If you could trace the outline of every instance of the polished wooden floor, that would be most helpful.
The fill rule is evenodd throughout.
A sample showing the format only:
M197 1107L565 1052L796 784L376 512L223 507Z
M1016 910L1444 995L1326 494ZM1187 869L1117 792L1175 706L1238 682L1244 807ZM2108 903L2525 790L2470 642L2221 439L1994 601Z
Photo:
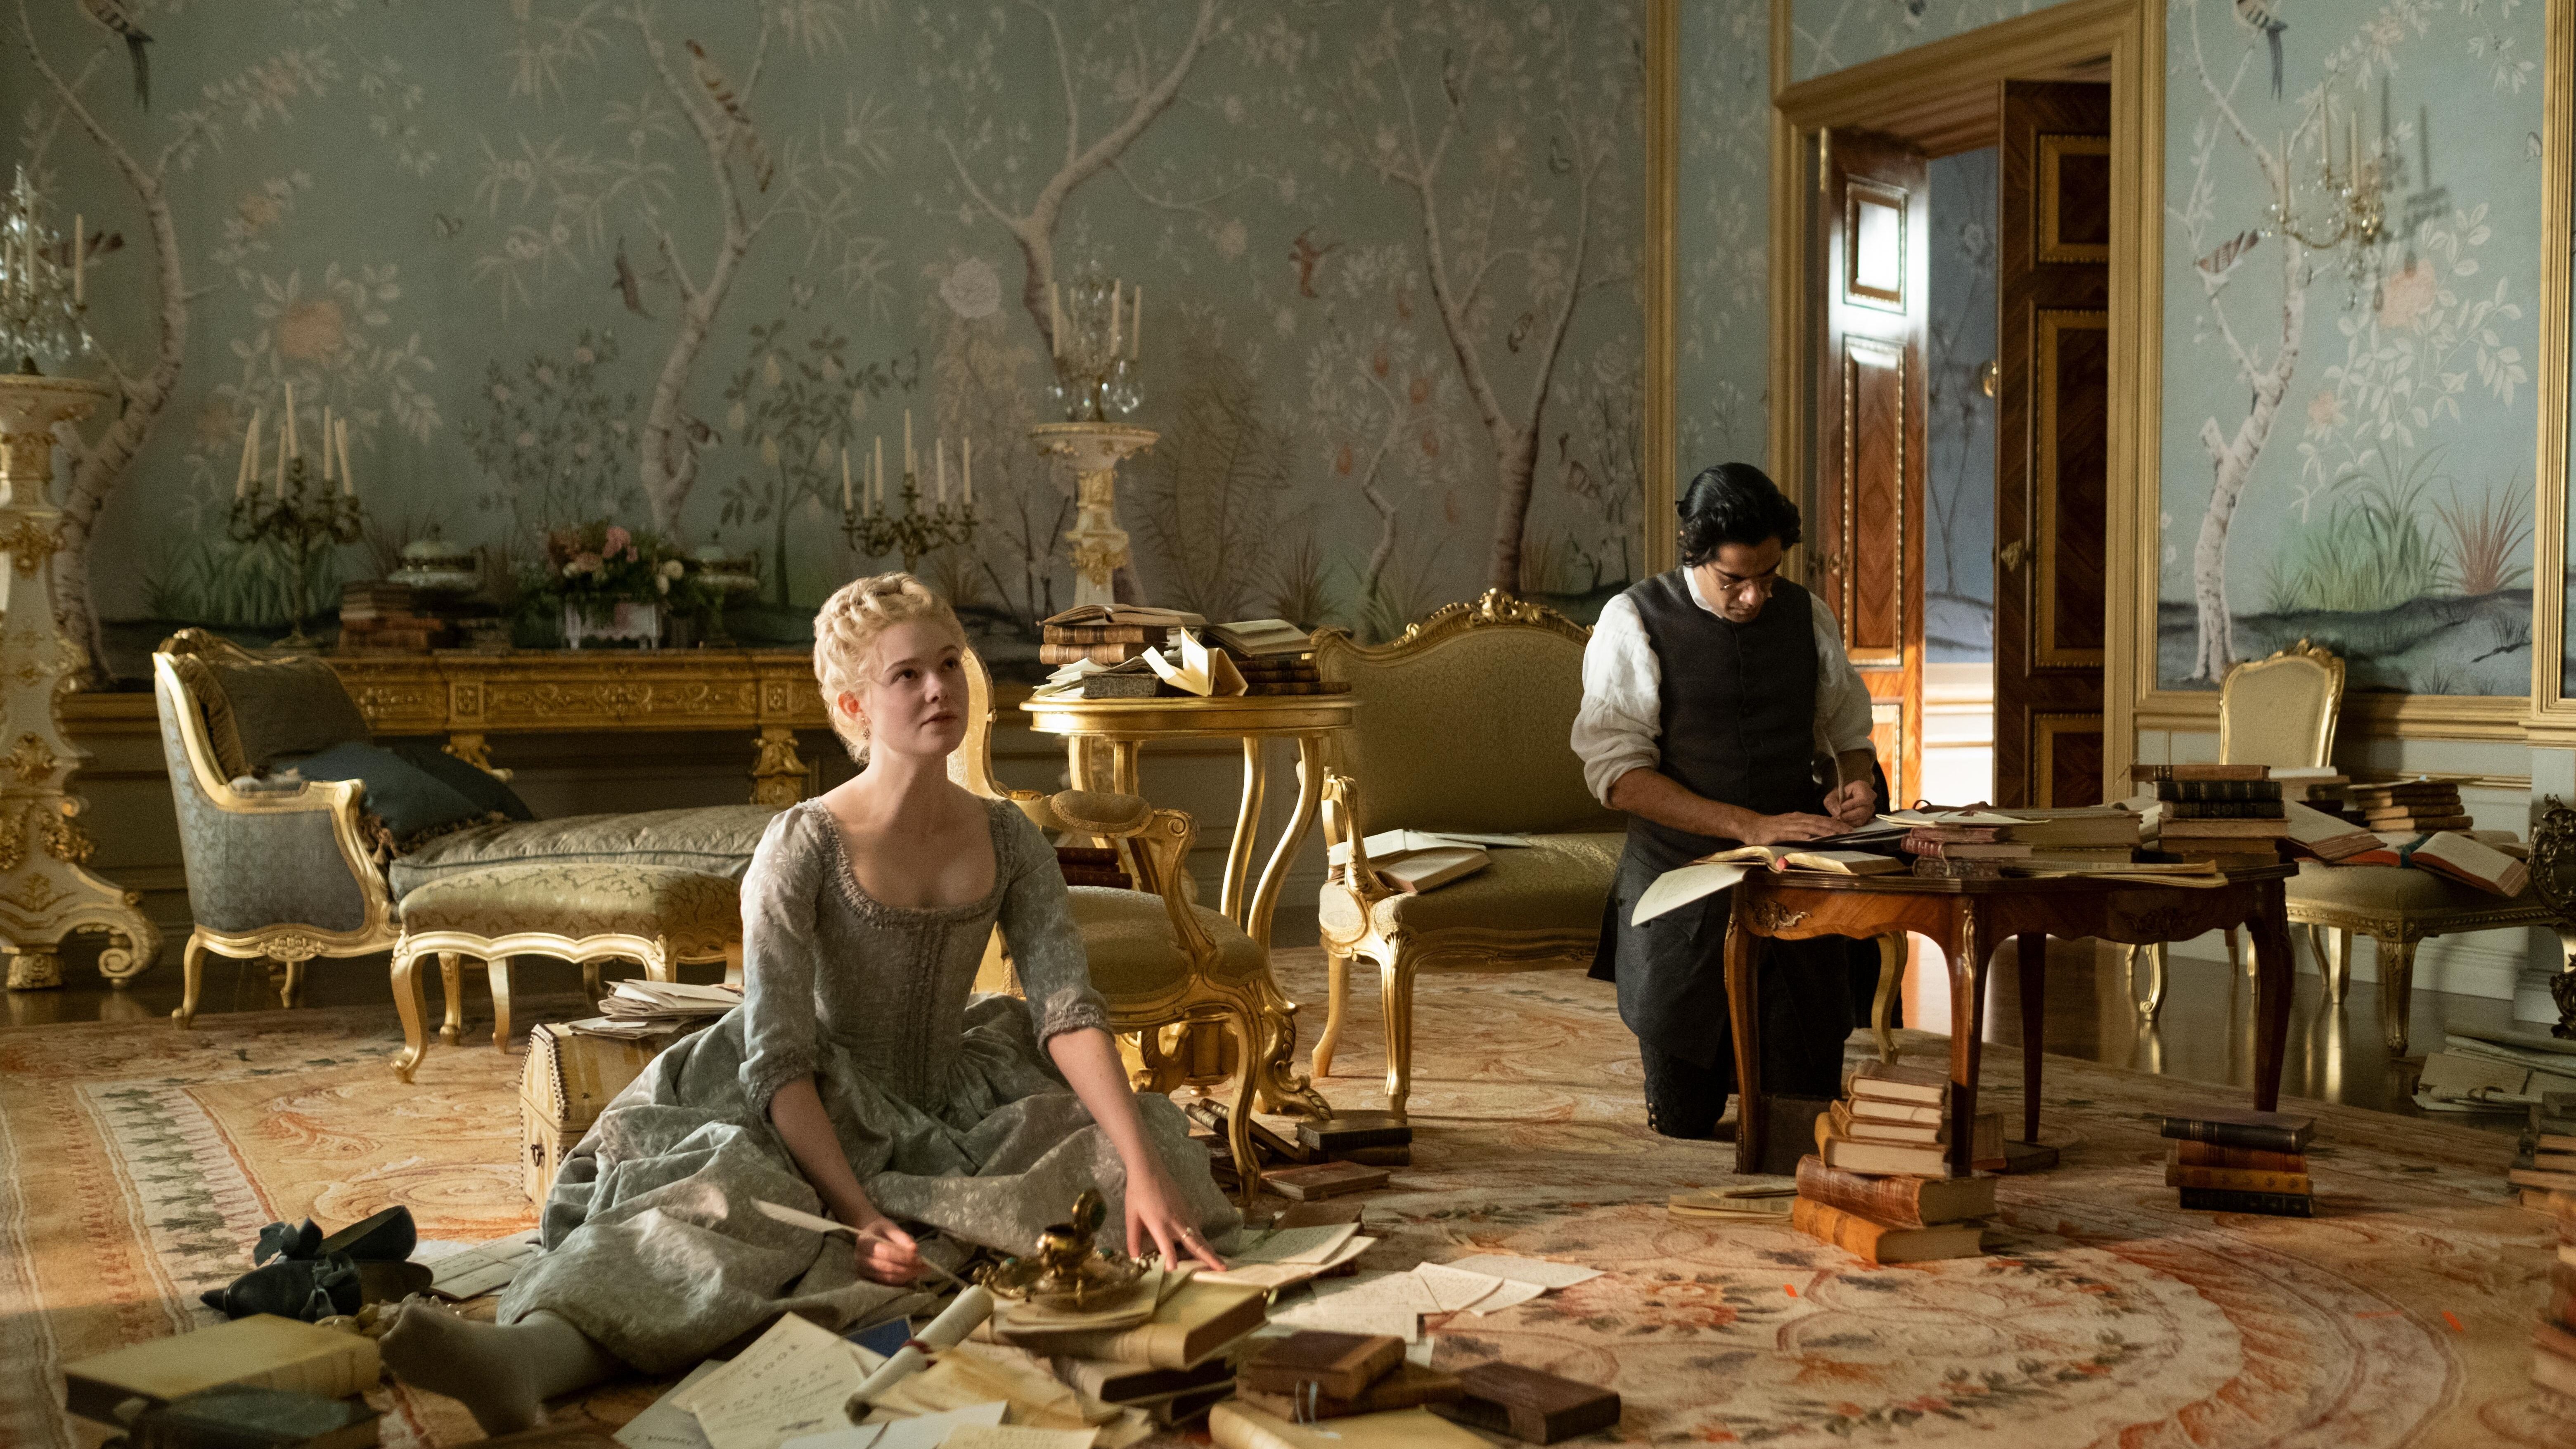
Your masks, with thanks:
M2251 983L2221 963L2175 957L2161 1019L2150 1026L2133 1008L2117 950L2081 942L2052 942L2044 1031L2046 1050L2120 1067L2237 1086L2250 1086L2253 1064ZM2410 1097L2415 1063L2393 1060L2381 1036L2376 984L2356 983L2340 1008L2325 1003L2318 977L2301 975L2293 1004L2283 1082L2287 1094L2406 1114L2418 1112ZM180 997L177 942L165 961L124 991L108 989L85 961L67 954L65 988L5 994L6 1023L17 1026L166 1017ZM2410 1051L2438 1050L2444 1031L2455 1026L2501 1027L2512 1022L2509 1002L2423 991L2414 993ZM310 964L304 1000L306 1006L378 1004L387 1001L386 957ZM209 961L200 1014L273 1009L278 1003L268 970L251 962ZM1991 1042L2021 1046L2019 992L2009 943L1990 972L1984 1035ZM563 963L523 959L513 985L522 1000L578 991L579 973ZM468 1029L489 1032L489 1009L478 974L468 973ZM1912 1021L1946 1021L1938 1001L1909 1000ZM2462 1121L2513 1131L2511 1119L2463 1117Z

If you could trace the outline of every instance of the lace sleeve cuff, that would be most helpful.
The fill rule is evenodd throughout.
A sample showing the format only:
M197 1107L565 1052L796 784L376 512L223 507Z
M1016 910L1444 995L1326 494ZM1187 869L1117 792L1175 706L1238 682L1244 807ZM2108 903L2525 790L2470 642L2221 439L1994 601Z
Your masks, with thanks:
M768 1120L771 1103L777 1091L796 1080L813 1076L816 1070L815 1062L807 1057L767 1052L745 1061L740 1071L740 1078L751 1113L755 1119L764 1122Z
M1031 1002L1032 1010L1036 1017L1036 1032L1042 1047L1055 1036L1068 1032L1086 1029L1109 1030L1109 1020L1104 1001L1091 989L1061 993L1043 1003Z

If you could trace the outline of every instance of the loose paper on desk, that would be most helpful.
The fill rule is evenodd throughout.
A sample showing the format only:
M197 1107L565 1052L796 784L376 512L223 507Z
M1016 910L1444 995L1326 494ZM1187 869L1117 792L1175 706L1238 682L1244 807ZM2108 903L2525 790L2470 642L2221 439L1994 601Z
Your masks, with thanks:
M1757 867L1739 862L1703 862L1682 866L1662 873L1641 894L1632 913L1631 925L1639 925L1687 904L1736 885Z
M1223 697L1242 696L1248 691L1246 683L1229 656L1221 651L1210 651L1191 630L1178 631L1182 662L1176 666L1167 661L1160 651L1149 652L1142 657L1164 682L1193 695Z
M793 1313L784 1315L748 1349L694 1387L671 1397L695 1416L712 1449L774 1449L785 1439L848 1426L844 1406L868 1374L876 1356Z
M698 1365L672 1389L617 1431L614 1438L627 1449L710 1449L709 1442L693 1417L675 1401L724 1365L711 1359ZM856 1444L845 1449L863 1449Z
M1220 1274L1204 1274L1209 1281L1260 1286L1274 1291L1313 1279L1358 1258L1380 1240L1358 1234L1350 1238L1329 1256L1319 1261L1297 1262L1240 1262Z
M469 1300L508 1285L528 1262L540 1253L534 1229L478 1245L433 1261L431 1293L456 1301Z
M1454 1261L1445 1266L1455 1269L1487 1274L1551 1290L1574 1286L1603 1275L1602 1270L1544 1260L1486 1253Z
M938 1449L961 1427L1000 1425L1008 1407L999 1401L884 1423L872 1423L786 1440L779 1449Z

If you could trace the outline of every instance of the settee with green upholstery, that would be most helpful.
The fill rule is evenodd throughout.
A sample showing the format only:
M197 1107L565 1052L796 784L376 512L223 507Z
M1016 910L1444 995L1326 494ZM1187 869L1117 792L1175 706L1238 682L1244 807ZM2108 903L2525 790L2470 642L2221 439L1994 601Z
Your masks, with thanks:
M1387 646L1361 647L1343 630L1318 633L1313 656L1322 679L1348 684L1356 701L1352 726L1329 741L1323 824L1336 860L1321 891L1318 914L1330 972L1328 1017L1310 1060L1314 1078L1328 1076L1345 1015L1351 960L1372 960L1380 969L1390 1111L1402 1116L1409 1095L1414 977L1425 969L1483 969L1591 958L1624 843L1625 818L1591 797L1569 739L1582 696L1582 656L1590 631L1553 611L1498 591L1438 611ZM1362 838L1397 830L1526 836L1528 845L1491 849L1491 863L1475 874L1418 895L1396 890L1371 869Z
M187 1026L198 1007L204 953L281 962L290 1001L308 959L362 956L395 949L410 910L448 893L486 919L498 912L520 922L558 921L567 937L586 936L583 901L595 895L615 908L620 928L632 928L638 907L685 899L695 915L721 915L707 887L675 886L672 876L708 877L730 898L775 808L750 804L529 820L497 777L422 746L403 753L372 748L364 717L326 662L309 657L261 658L203 630L186 630L168 639L154 655L156 705L180 832L194 926L184 956L184 998L173 1019ZM633 890L603 889L598 867L631 869L640 885ZM582 867L592 889L568 899L561 890L565 867Z

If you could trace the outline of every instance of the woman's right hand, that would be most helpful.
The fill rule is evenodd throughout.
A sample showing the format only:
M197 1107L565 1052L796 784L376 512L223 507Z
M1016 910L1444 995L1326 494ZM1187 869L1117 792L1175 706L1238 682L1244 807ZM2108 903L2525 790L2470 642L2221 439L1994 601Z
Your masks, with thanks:
M1843 833L1846 827L1825 816L1802 813L1787 813L1778 815L1756 816L1743 838L1747 844L1767 845L1800 843Z
M924 1270L917 1243L890 1218L878 1213L872 1213L855 1223L856 1266L862 1275L873 1281L894 1286L909 1286L922 1276Z

